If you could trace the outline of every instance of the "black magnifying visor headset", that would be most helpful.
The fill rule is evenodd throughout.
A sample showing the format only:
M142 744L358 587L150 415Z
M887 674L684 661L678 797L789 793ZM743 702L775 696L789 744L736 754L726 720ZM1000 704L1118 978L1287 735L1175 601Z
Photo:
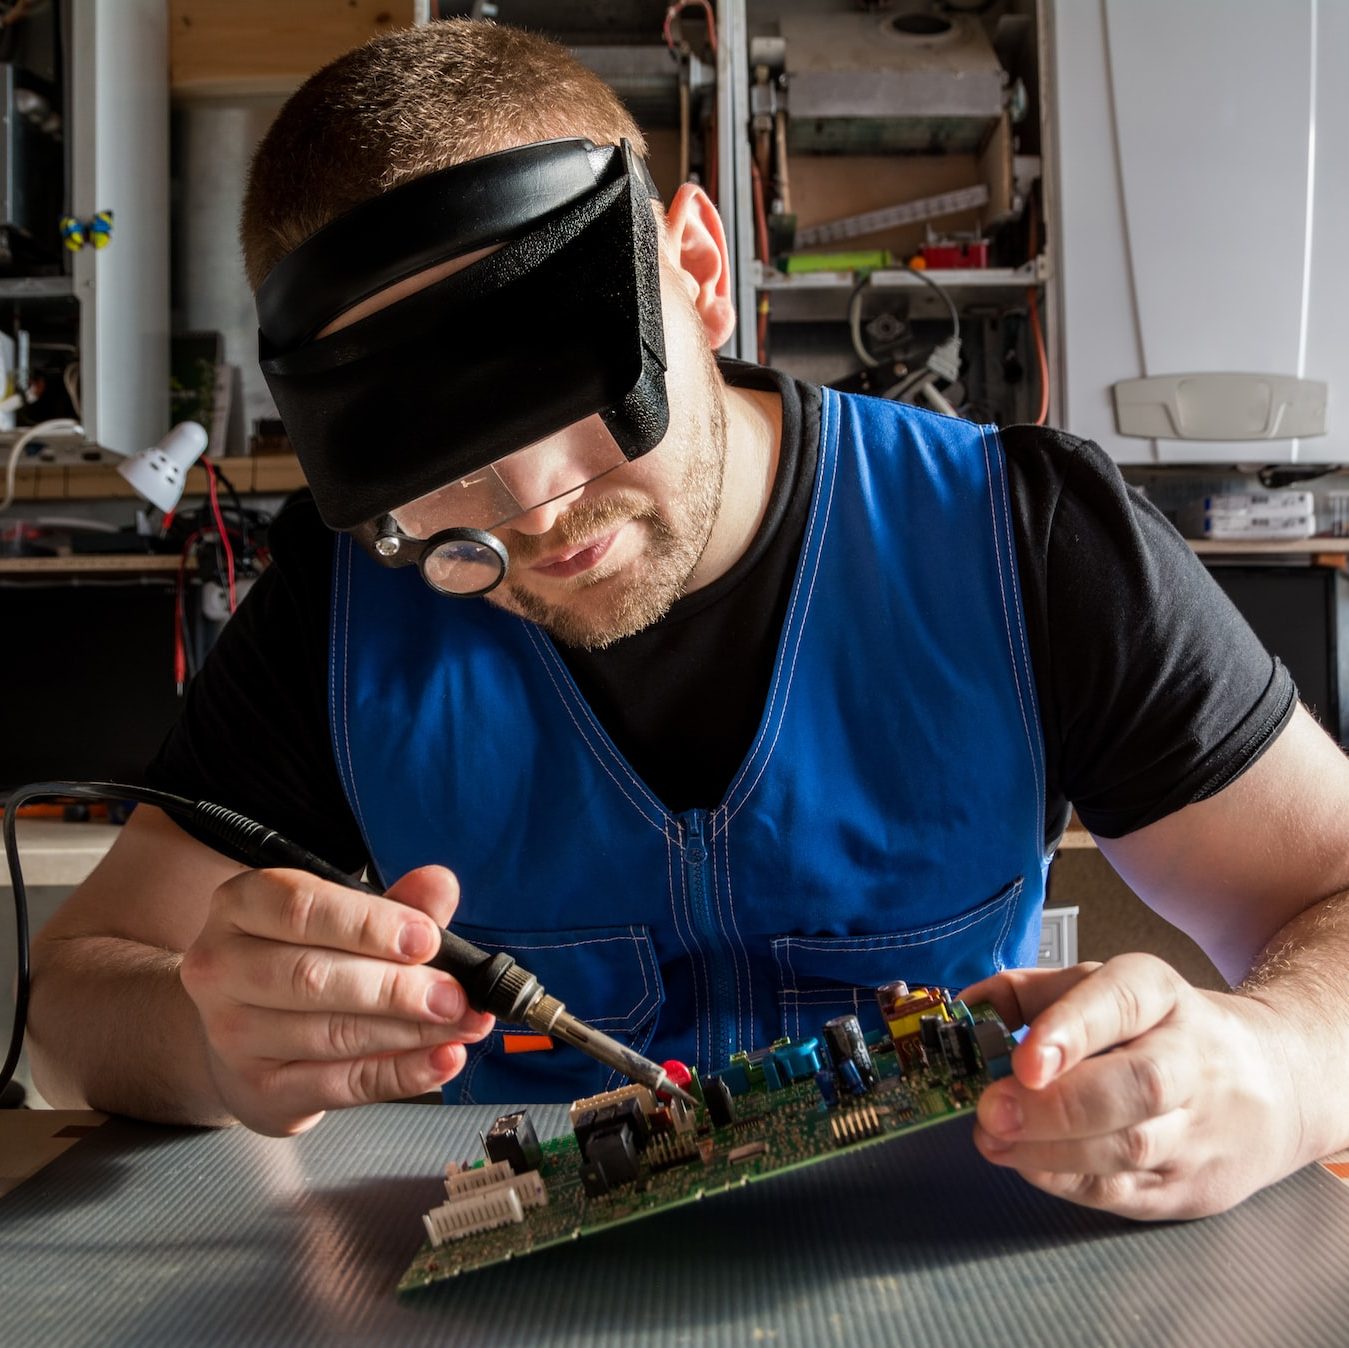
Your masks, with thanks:
M390 566L418 565L432 588L461 597L487 593L503 580L509 561L505 546L489 532L648 452L664 438L669 422L653 182L628 142L601 148L584 139L529 144L425 175L361 204L321 229L277 263L257 291L260 365L325 524L353 534L378 562ZM437 265L490 246L488 255L325 336L321 330L361 301Z

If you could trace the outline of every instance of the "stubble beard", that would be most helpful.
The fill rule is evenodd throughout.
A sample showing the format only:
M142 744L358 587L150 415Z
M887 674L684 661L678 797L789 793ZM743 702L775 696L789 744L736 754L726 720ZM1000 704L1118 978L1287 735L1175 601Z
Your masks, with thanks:
M601 650L658 622L681 596L708 543L721 506L727 446L727 417L722 383L711 350L703 344L703 396L689 400L703 415L688 415L685 427L672 425L664 442L652 453L683 449L687 460L667 514L641 496L621 491L576 503L561 516L546 536L522 536L509 544L513 566L524 563L562 545L577 544L601 536L631 520L646 535L640 557L617 572L607 571L603 562L574 580L575 603L551 601L511 579L510 573L490 600L538 625L563 644L587 650Z

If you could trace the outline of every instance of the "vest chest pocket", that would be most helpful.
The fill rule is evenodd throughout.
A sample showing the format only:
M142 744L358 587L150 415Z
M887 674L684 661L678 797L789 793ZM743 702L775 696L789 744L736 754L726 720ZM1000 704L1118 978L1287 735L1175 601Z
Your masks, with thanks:
M823 1023L836 1015L863 1013L864 1023L878 985L902 979L912 984L945 986L955 990L1003 968L1003 954L1025 881L1020 876L998 894L950 918L922 927L884 934L829 937L784 936L771 941L777 973L781 1034L796 1039L815 1034Z
M537 977L548 993L564 1002L569 1012L643 1054L654 1033L664 992L653 944L646 926L630 926L524 933L455 922L454 932L490 952L504 951ZM557 1039L553 1050L508 1054L503 1050L505 1033L532 1033L523 1027L496 1027L486 1040L469 1047L465 1070L442 1088L446 1103L525 1103L578 1099L623 1083L617 1074Z

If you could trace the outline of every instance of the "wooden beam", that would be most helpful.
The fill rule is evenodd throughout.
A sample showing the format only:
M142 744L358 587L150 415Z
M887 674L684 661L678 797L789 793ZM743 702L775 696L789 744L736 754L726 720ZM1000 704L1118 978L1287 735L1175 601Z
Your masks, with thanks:
M115 463L67 465L33 464L19 466L15 476L15 501L35 501L116 499L137 497L135 491L115 470ZM261 455L223 459L215 461L240 493L283 494L304 485L304 477L296 459L289 455ZM204 469L194 466L189 472L184 495L189 498L205 495L209 487Z
M287 94L322 65L375 35L413 24L415 0L170 0L170 83L174 97L219 97Z

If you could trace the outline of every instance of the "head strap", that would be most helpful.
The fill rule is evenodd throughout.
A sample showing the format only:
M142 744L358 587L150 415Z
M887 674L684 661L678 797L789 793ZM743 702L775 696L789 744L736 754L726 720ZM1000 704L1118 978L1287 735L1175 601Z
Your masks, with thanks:
M540 142L488 155L421 176L361 204L326 225L280 260L258 288L256 300L263 357L283 353L307 342L339 314L386 287L435 264L519 234L586 195L628 161L637 164L652 199L660 199L642 160L618 146L595 147L590 141L578 138Z

